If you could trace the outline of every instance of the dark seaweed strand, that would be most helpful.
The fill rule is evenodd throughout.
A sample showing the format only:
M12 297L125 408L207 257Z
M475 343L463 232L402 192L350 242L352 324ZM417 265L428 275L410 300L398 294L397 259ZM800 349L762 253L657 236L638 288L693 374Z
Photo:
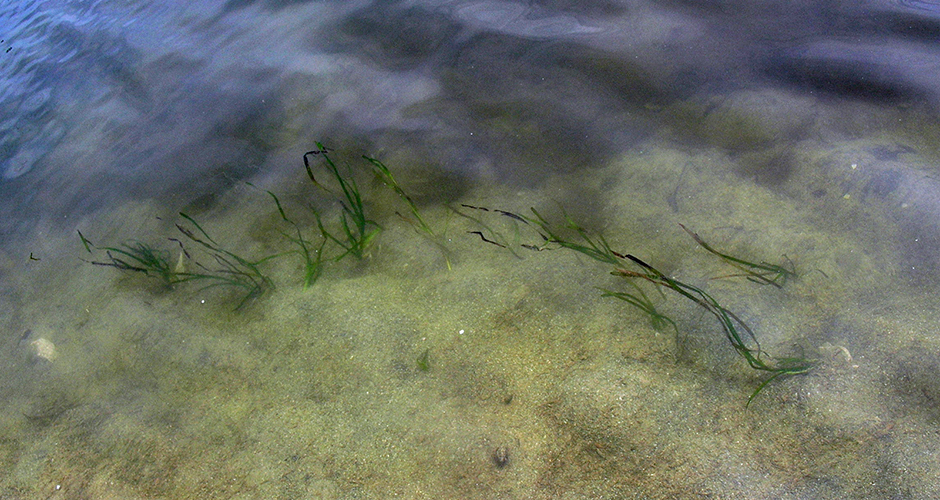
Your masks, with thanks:
M781 266L767 263L766 262L756 263L751 262L717 251L706 242L699 235L680 223L680 227L684 230L702 247L707 251L721 258L734 267L742 271L747 278L751 281L762 284L768 284L776 287L781 288L786 279L796 277L796 273Z

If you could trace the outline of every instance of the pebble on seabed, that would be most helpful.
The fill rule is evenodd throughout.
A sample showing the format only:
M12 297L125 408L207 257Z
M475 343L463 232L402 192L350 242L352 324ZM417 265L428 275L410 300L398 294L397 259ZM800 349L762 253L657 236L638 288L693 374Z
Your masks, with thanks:
M504 468L509 464L510 460L509 448L505 446L500 446L495 449L492 454L492 458L497 468Z
M41 359L49 361L54 361L57 356L55 344L47 339L41 337L30 342L29 345L33 355L33 359L37 361Z

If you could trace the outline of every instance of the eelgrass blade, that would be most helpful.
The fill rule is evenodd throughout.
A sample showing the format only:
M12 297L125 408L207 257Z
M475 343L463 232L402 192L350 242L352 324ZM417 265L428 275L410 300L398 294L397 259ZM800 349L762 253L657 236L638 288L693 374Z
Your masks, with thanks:
M802 372L796 372L790 373L783 371L778 371L772 375L758 385L755 389L749 396L745 405L745 409L749 408L750 404L761 391L774 380L781 376L792 374L804 373Z
M419 370L423 372L429 372L431 368L429 352L431 351L427 347L416 359L416 364Z
M273 283L267 276L263 274L258 266L265 261L278 257L278 254L265 257L256 261L250 261L232 252L220 247L196 221L181 211L180 216L193 224L205 240L199 237L196 233L180 224L176 224L177 229L187 238L203 247L222 268L211 270L199 264L202 268L207 270L207 274L194 274L189 276L190 279L201 279L216 280L218 283L211 284L207 287L226 285L245 289L248 292L236 308L240 309L249 299L259 295L267 288L273 287Z
M626 292L617 292L605 289L599 289L603 291L602 297L610 297L619 299L633 306L647 314L650 318L650 323L654 330L661 332L668 326L672 326L678 337L678 328L674 320L659 312L654 305L640 288L632 282L627 282L637 288L639 295L633 294Z
M304 153L303 158L304 165L309 178L316 186L328 191L328 190L317 181L314 175L311 167L307 157L313 155L318 155L322 154L325 155L329 150L318 142L316 144L318 149Z
M322 260L323 250L327 241L324 237L321 241L320 247L314 250L315 258L311 259L309 253L305 254L305 265L304 288L308 288L314 284L318 280L322 273Z
M440 248L445 260L448 270L452 269L451 262L448 249L444 243L442 237L438 235L424 219L421 215L416 205L412 199L404 190L395 178L389 168L382 162L377 159L367 156L362 157L370 163L374 173L384 184L395 192L405 203L409 208L412 218L406 217L398 212L395 213L404 220L422 232L437 246Z
M750 262L718 251L712 247L706 242L699 235L680 223L680 227L684 230L703 248L707 251L721 258L734 267L742 271L745 277L751 281L762 284L768 284L776 287L781 288L786 279L797 276L795 272L778 265L770 264L765 262L757 263Z
M293 227L297 236L291 236L281 232L286 238L297 246L298 250L292 251L299 254L303 258L305 267L303 283L305 289L310 287L319 277L322 271L322 253L327 241L326 236L321 233L322 238L319 248L314 249L310 246L310 242L304 238L303 234L298 224L288 217L278 197L271 190L264 190L273 200L282 219ZM319 215L314 209L314 213L319 221ZM310 255L312 251L316 257ZM253 187L251 183L246 183Z
M672 319L658 311L653 303L637 284L629 280L628 283L637 289L639 295L626 292L618 292L602 289L603 292L602 297L612 297L622 300L646 313L650 318L650 324L655 331L661 332L668 326L672 326L675 334L675 352L677 357L680 349L680 336L677 324Z
M372 165L373 170L383 183L395 192L408 206L412 215L416 221L415 225L421 230L429 235L434 236L434 232L421 216L414 202L407 194L396 180L390 170L385 164L378 160L367 156L362 156Z
M345 242L325 230L321 221L318 221L322 234L345 250L336 260L340 260L348 255L352 255L359 259L364 258L368 247L373 239L381 229L380 225L366 216L364 204L357 184L352 177L346 178L340 172L338 167L329 156L327 148L317 141L317 150L305 153L303 159L308 176L315 185L329 192L323 185L316 180L307 157L309 155L319 155L323 157L326 163L326 167L338 184L342 193L341 205L342 209L341 216L342 231L346 238Z
M80 237L82 243L84 247L88 253L92 253L91 247L95 246L82 234L80 230L77 230L77 232Z
M485 242L508 250L514 257L521 259L522 257L515 251L514 246L505 235L489 226L480 219L464 213L449 205L447 207L454 213L473 222L486 231L467 231L467 234L476 234ZM483 207L461 204L462 207L488 212L493 210ZM522 220L525 224L529 223L523 219ZM518 238L518 227L516 227L517 231Z
M803 358L786 358L774 360L762 349L755 334L747 324L736 315L722 306L710 294L699 288L671 278L635 256L615 251L602 235L594 235L577 224L566 214L566 228L578 236L574 241L562 237L544 217L533 208L534 217L523 217L509 212L468 205L462 205L468 208L498 213L537 227L539 236L548 244L554 244L580 253L603 263L613 264L615 268L612 274L623 277L643 279L663 288L667 288L699 305L718 320L730 344L751 368L772 373L771 377L760 385L751 395L749 402L771 381L781 376L805 373L812 368L814 362ZM741 268L747 268L748 275L779 286L778 280L795 275L792 271L765 263L755 264L715 251L697 235L684 227L697 242L710 252ZM676 329L678 342L678 330L674 321L658 312L645 294L634 284L639 294L605 290L605 296L618 298L650 315L653 326L670 324ZM624 260L630 260L642 270L636 271L621 267ZM528 248L543 250L545 246L522 245ZM776 272L778 277L771 279L765 275ZM476 232L487 242L499 244L486 239L482 232Z
M148 276L161 279L168 286L178 282L177 278L169 262L168 252L158 250L145 243L137 241L130 241L119 247L102 247L109 260L108 262L90 261L94 265L112 267L124 271L140 272Z
M529 208L535 216L534 218L526 218L527 221L538 226L545 234L540 234L546 241L581 253L595 260L608 264L619 265L622 256L612 249L604 237L600 234L593 236L585 229L576 224L572 218L565 213L566 225L567 229L575 231L582 243L578 243L566 240L556 233L546 219L533 208Z
M180 211L179 215L194 225L199 231L203 236L215 245L218 245L199 224L192 218L186 214ZM207 245L201 241L203 245ZM181 227L178 225L177 223L177 227ZM196 239L191 237L191 239Z
M599 234L593 235L587 230L579 226L569 215L565 214L566 223L565 228L574 231L578 236L579 242L571 241L562 237L544 217L534 208L530 208L534 216L530 217L503 210L463 204L463 207L489 212L493 212L538 228L536 231L543 240L543 245L524 244L523 247L534 250L545 250L549 244L553 244L576 251L601 262L615 265L619 264L623 256L612 249L604 237Z
M192 258L181 240L174 238L168 238L180 247L180 263L175 266L171 264L169 252L139 241L130 241L114 247L97 247L79 231L79 235L86 250L90 252L95 249L104 251L108 261L90 261L95 265L112 267L122 271L139 272L151 277L159 278L168 286L191 281L202 281L208 283L203 289L221 286L240 288L246 292L236 309L240 309L248 300L261 294L265 288L273 286L269 278L260 271L258 265L276 256L271 256L252 262L220 247L198 223L188 215L181 213L181 217L192 224L195 230L176 224L177 228L188 240L198 244L218 264L218 268L210 269ZM181 264L184 256L194 266L204 272L187 271Z
M724 308L710 295L698 288L668 277L653 267L632 255L626 255L627 258L642 268L645 272L638 272L620 268L612 273L620 276L641 278L670 289L698 304L718 319L729 341L738 354L746 360L751 368L772 373L771 381L781 375L792 375L808 372L812 367L812 361L800 358L786 358L775 364L768 364L763 358L771 358L761 348L752 330L738 316ZM757 394L770 381L765 381L752 396ZM755 347L749 347L748 341L752 342ZM746 333L746 339L741 335Z

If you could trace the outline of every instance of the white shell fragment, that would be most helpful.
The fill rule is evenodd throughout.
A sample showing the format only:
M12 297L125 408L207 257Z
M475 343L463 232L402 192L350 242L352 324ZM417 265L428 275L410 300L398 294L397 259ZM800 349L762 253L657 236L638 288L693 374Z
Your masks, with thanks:
M34 360L38 360L43 359L51 362L55 360L57 356L56 348L55 344L47 339L41 337L30 342L29 346Z

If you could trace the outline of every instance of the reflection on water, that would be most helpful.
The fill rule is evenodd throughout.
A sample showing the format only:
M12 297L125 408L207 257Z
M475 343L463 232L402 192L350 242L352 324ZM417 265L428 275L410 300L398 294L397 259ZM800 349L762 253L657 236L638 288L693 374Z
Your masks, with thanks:
M938 341L935 296L940 241L937 121L939 4L923 1L783 4L771 2L421 1L412 2L237 0L223 2L69 1L25 1L0 8L0 303L7 346L2 352L1 496L15 498L386 498L391 495L419 498L937 498ZM655 327L639 308L603 297L601 290L637 293L608 266L546 240L536 214L558 227L571 224L710 296L753 330L762 353L815 359L811 373L772 381L745 411L747 397L766 376L749 368L702 304L642 282L648 302L675 321L677 331ZM690 239L677 223L693 229L717 249L751 262L785 263L799 274L780 289L754 284ZM225 280L246 269L260 273L261 294L247 302ZM321 153L312 155L311 182L301 159L319 141L327 147L347 185L330 176ZM350 241L368 233L367 244L353 252ZM385 175L362 155L389 166Z

